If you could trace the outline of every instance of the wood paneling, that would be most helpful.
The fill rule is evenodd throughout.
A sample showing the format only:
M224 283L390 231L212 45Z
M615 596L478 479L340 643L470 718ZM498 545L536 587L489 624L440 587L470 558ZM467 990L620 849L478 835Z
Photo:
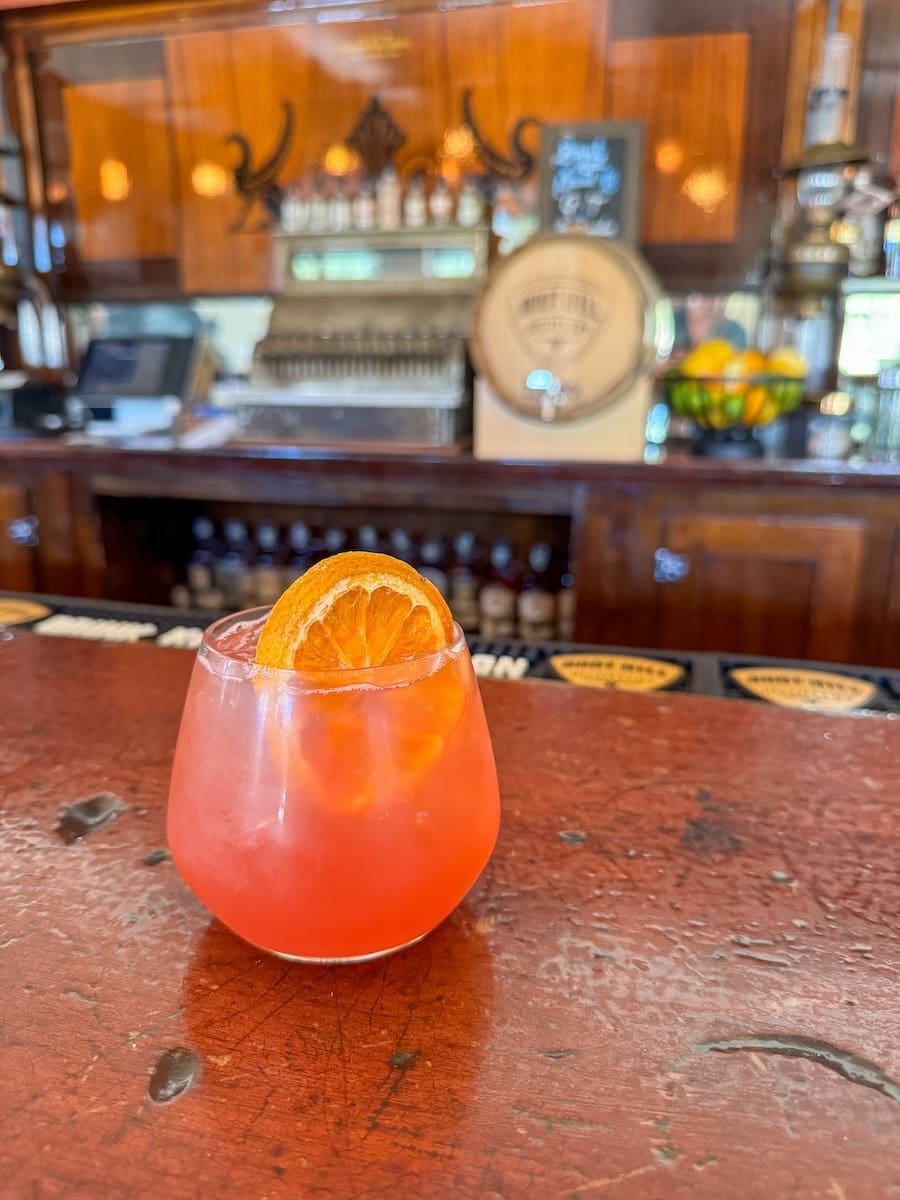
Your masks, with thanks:
M861 143L875 152L889 153L893 142L892 162L895 170L900 169L900 4L895 0L868 0L863 27L863 48L860 78L858 124L857 135Z
M659 0L610 0L609 37L611 50L618 42L744 33L749 37L745 96L741 106L742 143L740 181L735 234L724 253L722 241L651 243L645 249L652 266L672 290L725 289L756 281L764 261L776 195L772 171L779 163L793 6L785 0L716 0L679 0L678 4ZM692 89L689 63L688 73L679 80L666 80L673 90L664 97L674 110L681 104L680 91ZM705 100L713 112L720 104L720 98L714 94ZM645 96L643 103L652 107L652 100ZM878 3L889 3L893 0L873 0Z
M74 3L76 0L0 0L0 12L22 11L30 8L43 7L48 7L68 3Z
M77 216L79 256L83 261L137 258L166 258L177 251L177 209L168 114L163 80L142 78L66 87L64 97L69 134L71 179Z
M819 77L830 6L829 0L797 0L790 58L781 153L784 163L794 160L802 150L808 90ZM851 97L843 135L846 140L853 141L856 125L856 97L861 56L861 38L865 5L863 0L841 0L837 10L835 32L845 33L854 38L854 53L850 84Z
M239 211L239 202L235 196L208 197L197 194L192 183L192 171L200 163L215 163L230 171L236 152L224 144L226 135L239 127L238 102L229 37L223 33L196 33L167 39L166 50L175 122L174 135L178 167L178 200L181 212L180 249L183 288L187 293L212 292L267 291L272 281L270 237L251 233L230 236L229 229ZM274 129L278 113L271 113Z
M662 523L662 547L682 557L685 574L679 581L658 583L656 604L660 645L670 648L706 650L852 661L853 634L866 529L863 522L843 519L717 515L707 512L671 515Z
M889 666L900 667L900 523L894 526L892 550L890 558L889 580L887 593L881 650L882 656L880 660Z
M867 664L900 665L900 531L897 501L900 469L886 464L819 469L813 464L671 458L665 465L484 463L467 457L389 456L297 447L259 447L220 451L134 451L34 440L0 445L0 514L38 513L48 542L38 547L38 587L80 569L82 594L108 595L107 553L126 598L137 599L174 580L171 572L153 581L140 539L126 537L106 544L97 514L130 502L158 551L152 562L183 563L188 555L189 519L181 521L181 542L157 518L163 513L196 512L196 504L251 521L307 519L316 524L362 524L365 510L392 514L385 527L413 520L412 530L458 531L460 515L487 541L506 520L528 541L558 541L566 518L571 518L571 544L579 597L577 637L580 641L649 647L698 648L704 646ZM681 583L654 582L654 551L661 547L688 557L688 575ZM47 480L52 475L71 477L72 488ZM9 541L8 548L23 562L22 548ZM72 513L51 512L60 503Z
M291 99L299 116L291 153L280 177L283 183L303 176L320 165L330 145L345 140L374 93L387 106L407 137L398 159L402 170L437 166L444 130L460 122L462 92L473 87L477 116L487 135L504 148L514 123L526 112L551 121L602 114L604 0L570 0L566 3L516 8L501 6L399 16L391 21L334 22L184 35L167 40L178 165L178 184L183 223L181 254L186 291L265 291L277 285L277 264L267 236L227 232L241 208L236 195L208 199L195 193L190 176L198 162L215 162L230 172L238 152L224 141L236 129L247 135L262 160L270 151L280 129L282 100ZM566 63L564 86L560 84L559 63Z
M477 117L487 135L502 148L515 121L529 113L547 121L643 116L650 123L644 221L649 261L673 290L740 285L764 257L774 205L773 169L801 138L806 87L818 64L828 0L678 0L590 0L417 9L418 0L372 0L364 20L316 21L299 5L273 7L262 0L205 0L176 5L166 0L128 4L81 4L9 20L19 43L42 64L45 47L64 47L72 62L54 51L53 68L71 84L93 85L116 73L135 84L135 55L164 39L180 212L170 230L148 229L121 259L113 254L128 233L127 204L112 217L89 197L81 206L96 216L97 231L88 239L82 281L87 287L89 261L168 260L173 237L182 260L185 291L258 291L272 287L278 276L268 238L226 234L240 207L234 195L209 199L195 194L190 175L197 163L213 161L230 170L237 152L223 145L227 133L241 128L264 157L278 136L281 99L294 99L300 118L295 145L281 179L297 178L321 160L329 144L344 138L373 91L389 106L409 136L400 161L408 167L435 161L445 127L459 122L462 89L473 87ZM837 28L862 36L860 136L878 150L889 153L897 88L900 9L895 0L839 0ZM96 176L89 143L81 151L89 190ZM19 99L29 90L20 78Z
M33 590L35 586L34 550L12 539L9 534L11 524L29 513L26 491L16 483L0 480L0 590Z
M750 38L745 34L713 34L672 38L640 38L613 42L609 49L609 81L610 115L617 118L642 118L646 124L642 236L645 243L728 242L736 237L741 194L745 92Z

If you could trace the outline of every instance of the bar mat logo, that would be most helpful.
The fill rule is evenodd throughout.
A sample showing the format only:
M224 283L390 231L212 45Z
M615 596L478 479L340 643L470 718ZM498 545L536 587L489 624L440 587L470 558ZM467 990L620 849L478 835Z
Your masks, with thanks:
M840 674L800 669L780 670L776 668L737 668L729 671L729 677L746 692L770 703L785 707L840 712L852 711L870 705L877 695L877 687L870 681Z
M565 278L543 280L527 287L510 301L510 318L514 334L522 350L528 355L543 354L559 359L575 357L594 340L605 323L609 308L608 300L592 286Z
M591 654L552 655L549 663L559 676L567 682L580 686L643 692L661 690L672 686L684 678L684 668L675 663L634 656Z
M2 599L0 603L0 625L17 625L29 623L49 615L51 611L47 606L32 601L24 600Z

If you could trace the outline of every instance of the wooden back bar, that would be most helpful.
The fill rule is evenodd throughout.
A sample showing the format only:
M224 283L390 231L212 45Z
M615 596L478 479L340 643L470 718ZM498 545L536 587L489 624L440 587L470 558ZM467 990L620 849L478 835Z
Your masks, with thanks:
M427 523L456 512L463 522L488 513L498 537L507 522L534 516L569 523L571 558L578 588L577 639L589 642L687 650L713 650L886 666L900 666L900 467L674 461L664 465L498 464L459 458L365 455L289 448L195 453L77 449L34 442L0 445L0 502L9 519L32 512L40 519L40 543L31 549L0 535L0 587L164 603L183 563L173 561L171 548L150 561L123 516L123 505L149 527L163 514L188 531L192 515L203 511L288 521L326 510L338 521L342 510L362 511L381 523ZM673 560L682 566L677 579L662 569Z

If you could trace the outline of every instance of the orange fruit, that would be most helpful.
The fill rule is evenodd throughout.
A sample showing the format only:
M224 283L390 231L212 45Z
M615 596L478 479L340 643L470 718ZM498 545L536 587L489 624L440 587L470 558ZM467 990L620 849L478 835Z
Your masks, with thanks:
M466 676L451 657L435 666L428 657L450 646L457 634L450 612L439 592L409 565L384 555L351 551L321 562L290 587L277 602L262 629L256 652L257 665L297 670L320 687L301 697L260 677L256 683L267 702L261 707L272 759L296 793L337 814L360 814L379 802L394 803L414 798L428 772L438 765L448 740L462 719L467 699ZM377 687L358 687L371 678L359 673L370 667L380 667Z
M456 632L450 611L437 589L407 564L386 555L363 552L346 552L320 562L289 587L274 606L262 629L256 651L257 665L312 673L336 670L354 670L404 663L440 651L452 643Z
M723 339L710 339L698 345L688 353L682 364L682 374L695 378L716 378L722 376L727 365L735 355L734 347Z
M470 693L455 661L450 661L410 685L307 693L302 702L294 704L290 719L275 721L271 744L285 777L293 782L297 793L336 813L360 813L380 802L395 804L414 800L428 772L438 767L448 742L463 719Z
M765 371L767 365L765 356L757 350L746 350L737 354L726 364L723 373L726 378L733 380L746 380Z
M744 416L745 423L749 425L757 424L770 398L769 390L765 385L755 384L748 389L745 405Z

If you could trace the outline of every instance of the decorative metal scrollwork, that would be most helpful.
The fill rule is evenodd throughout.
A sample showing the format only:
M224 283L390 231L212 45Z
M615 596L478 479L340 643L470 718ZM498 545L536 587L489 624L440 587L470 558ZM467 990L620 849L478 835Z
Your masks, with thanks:
M392 165L397 154L406 141L406 134L396 123L390 113L381 104L377 95L372 95L368 108L362 114L346 140L347 146L356 151L368 175L378 177L386 167Z
M231 227L231 232L235 233L244 229L255 204L261 204L267 213L262 226L267 227L273 220L277 220L284 191L277 183L277 177L286 159L293 139L295 120L294 105L288 100L282 102L283 120L282 131L275 150L260 166L253 167L254 151L248 138L240 133L232 133L226 139L226 144L238 146L240 158L233 172L234 187L243 202L241 212Z
M531 173L534 165L534 156L523 143L523 135L528 128L541 128L541 122L536 118L529 116L523 117L515 124L510 139L512 152L511 156L505 156L493 147L484 136L479 128L475 118L472 103L473 93L472 89L466 89L462 96L462 122L471 134L478 156L489 171L505 179L514 181L523 180Z

